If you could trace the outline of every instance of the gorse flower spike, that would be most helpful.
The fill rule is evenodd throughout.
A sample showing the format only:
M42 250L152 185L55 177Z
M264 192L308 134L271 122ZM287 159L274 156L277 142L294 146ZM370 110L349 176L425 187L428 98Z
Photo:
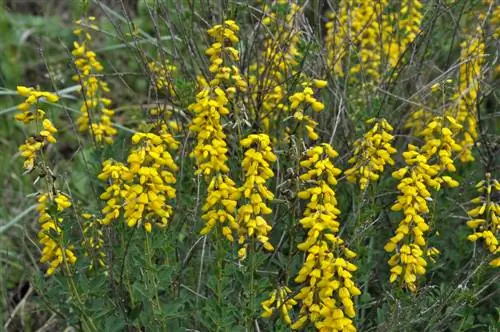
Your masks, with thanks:
M393 68L401 61L401 57L407 48L415 39L420 31L420 26L423 16L421 12L423 4L418 0L404 0L400 2L400 6L394 6L387 0L341 0L333 11L327 16L325 44L328 54L328 64L335 74L342 76L350 74L352 80L356 79L357 75L361 74L362 79L373 82L377 84L384 73L389 69Z
M99 198L106 201L106 206L101 210L104 216L102 223L107 224L116 219L123 213L123 217L129 227L143 225L146 232L151 232L153 224L159 227L166 227L174 210L169 202L177 196L174 185L176 181L175 173L178 167L169 151L176 150L179 144L170 133L166 124L158 124L156 133L137 133L133 135L131 140L134 147L129 153L126 164L110 160L105 161L101 172L98 177L102 181L107 181L108 185L105 191Z
M78 72L73 76L73 80L81 85L82 96L83 100L80 108L81 114L77 120L78 130L82 132L91 131L91 133L97 143L105 142L110 145L113 141L113 137L117 134L117 130L113 127L112 120L115 112L109 108L113 102L110 99L105 97L105 93L111 93L107 82L103 80L100 74L104 69L102 65L98 60L95 52L90 49L90 44L92 39L91 32L100 30L93 22L95 18L90 16L86 22L77 19L76 24L82 25L82 28L74 30L74 34L81 38L80 42L74 42L74 47L72 51L74 58L74 64ZM83 29L84 24L90 28Z
M292 329L300 329L308 319L319 331L356 331L352 319L355 315L353 297L361 294L360 290L354 285L352 273L358 268L349 261L357 255L347 248L344 241L337 234L341 228L338 219L340 211L337 207L335 191L331 188L337 184L337 176L342 172L332 164L332 160L339 154L329 145L324 143L309 149L306 153L307 158L299 163L306 171L300 176L300 180L311 185L298 193L298 197L308 201L304 215L300 222L303 228L308 230L306 240L298 245L298 249L306 253L306 260L294 281L303 285L298 294L293 298L301 304L298 320L292 325Z
M271 292L269 298L261 303L263 310L264 310L260 317L267 318L271 317L276 310L279 310L282 318L286 324L293 324L290 316L290 312L297 303L298 302L291 297L292 290L287 286L283 286L276 289Z
M429 212L427 201L432 197L428 188L440 189L442 180L437 176L440 169L439 165L429 165L427 157L415 146L410 144L407 151L403 153L406 166L392 173L393 177L400 180L397 188L400 192L395 203L391 209L395 211L402 211L404 216L396 230L396 233L383 248L388 252L395 252L389 260L391 271L390 281L394 282L401 277L403 284L412 291L417 291L417 276L425 275L427 263L424 251L427 243L424 235L430 230L423 216Z
M27 138L24 144L19 147L19 150L24 159L24 169L31 170L35 167L37 156L46 145L56 143L55 135L58 131L51 121L46 116L46 112L42 109L43 105L42 101L46 101L54 103L59 102L59 97L51 92L41 91L33 88L22 86L18 86L17 91L20 96L26 97L25 101L17 106L23 112L15 116L16 120L23 122L26 125L35 122L39 130L39 134Z
M38 204L36 209L39 214L39 221L41 228L38 234L39 241L43 248L40 262L50 264L45 274L49 276L54 274L61 264L74 264L77 259L74 253L74 246L70 245L64 245L64 235L62 227L63 218L60 214L72 205L70 200L65 194L59 193L54 197L47 193L41 193L38 198ZM50 206L55 206L57 213L51 212Z
M360 188L364 190L371 181L377 181L384 170L386 164L395 165L391 155L397 152L391 144L394 138L391 134L393 127L384 119L377 120L373 118L366 121L368 125L374 123L372 128L366 133L362 139L357 140L354 144L354 155L347 161L351 164L355 164L351 168L345 171L347 180L354 183L359 181Z
M19 147L19 151L24 158L24 168L30 171L37 165L40 169L40 174L44 177L47 185L51 189L38 193L38 203L36 207L39 217L40 229L38 233L38 237L42 250L40 262L50 264L45 274L48 276L52 275L57 271L61 264L73 265L77 260L74 250L74 246L66 244L62 224L64 220L62 213L73 205L68 196L55 190L54 176L45 158L38 160L38 156L48 144L53 144L57 142L55 135L58 131L51 121L46 117L46 113L43 109L43 101L54 103L59 102L59 97L51 92L40 91L34 88L18 86L17 93L26 98L17 108L23 112L15 116L16 120L21 121L26 125L35 122L39 134L28 137L24 144Z
M358 269L350 260L356 257L355 253L346 247L344 240L337 235L340 229L338 218L340 211L337 207L337 201L333 188L337 183L337 176L342 172L334 166L332 161L338 154L329 144L320 144L306 151L306 158L299 163L305 170L299 179L308 186L298 193L299 198L308 201L304 215L300 223L307 232L306 239L296 247L306 253L306 259L294 281L300 286L297 294L287 301L282 300L275 304L273 300L273 293L270 299L262 303L264 310L263 316L268 317L274 310L269 305L286 307L283 317L286 323L291 324L291 329L302 329L308 320L320 331L356 331L353 321L355 313L353 297L362 293L355 285L352 273ZM301 305L297 320L292 323L287 314L294 305Z
M223 236L230 241L234 241L233 233L239 229L235 219L236 204L240 196L235 183L230 177L230 170L227 164L228 149L222 123L222 117L229 114L228 106L230 99L237 91L246 89L246 83L240 75L238 68L230 63L239 60L239 53L233 46L238 40L237 33L239 28L234 21L228 20L209 29L208 34L215 40L205 53L210 57L211 64L209 70L213 76L208 83L204 78L198 77L200 91L196 96L196 101L187 108L194 113L194 117L188 129L196 134L196 145L190 156L195 158L198 168L195 173L203 176L208 184L208 193L206 202L202 208L203 212L202 218L206 222L200 234L209 234L216 225L220 225Z
M239 227L238 232L240 245L244 244L251 237L256 237L266 250L272 250L274 249L269 240L268 233L272 228L262 216L272 214L272 210L267 206L266 201L273 201L274 195L266 186L266 182L275 175L271 168L271 164L277 160L276 156L272 151L270 144L270 138L265 134L252 134L240 141L240 145L246 149L243 160L241 164L245 175L243 184L239 189L245 201L243 205L238 208L238 213L237 220ZM244 259L247 256L245 246L238 251L240 259Z
M500 192L500 184L498 180L492 178L490 173L487 173L485 179L476 184L476 190L481 195L470 201L477 206L471 209L467 213L471 219L467 223L468 227L474 230L474 233L468 236L467 239L474 242L481 240L488 251L493 255L493 259L488 263L493 267L500 267L500 223L499 219L500 215L500 202L494 200Z

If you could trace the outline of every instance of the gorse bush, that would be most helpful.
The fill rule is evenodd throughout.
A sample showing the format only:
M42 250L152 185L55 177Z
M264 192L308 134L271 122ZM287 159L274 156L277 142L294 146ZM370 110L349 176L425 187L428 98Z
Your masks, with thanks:
M280 330L359 331L495 331L499 327L500 207L497 157L498 141L498 49L500 6L492 1L277 1L267 2L196 2L142 1L134 18L123 5L121 14L98 1L88 7L82 17L74 22L72 42L67 44L66 74L77 86L68 88L50 75L53 62L46 63L50 78L47 86L24 83L17 86L18 103L15 118L27 138L18 145L26 177L31 179L39 226L31 249L39 258L39 269L29 279L42 306L57 318L61 327L69 325L84 331L257 331ZM101 44L118 39L127 52L102 51Z

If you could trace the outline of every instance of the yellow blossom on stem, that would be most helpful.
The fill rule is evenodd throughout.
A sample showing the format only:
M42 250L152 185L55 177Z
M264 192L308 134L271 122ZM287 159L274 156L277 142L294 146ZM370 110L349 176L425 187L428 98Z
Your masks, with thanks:
M401 57L407 48L415 39L420 31L420 25L423 17L421 0L402 0L399 6L394 6L387 0L342 0L328 16L325 41L328 57L328 63L333 72L341 77L348 73L352 75L362 74L363 79L370 79L377 82L387 70L393 68L401 61Z
M201 234L209 234L215 226L220 227L220 231L227 240L234 241L233 233L238 230L238 224L235 219L236 207L240 194L234 182L230 177L230 170L227 164L227 158L228 149L222 123L222 117L229 114L228 106L231 99L238 90L245 91L247 87L247 83L240 74L238 68L231 64L239 60L239 52L232 46L239 41L237 34L239 27L234 21L228 20L207 30L209 35L214 41L205 53L210 59L211 64L209 70L211 74L211 79L208 83L204 78L198 77L199 90L194 103L187 108L194 113L194 117L189 127L190 131L196 134L196 145L190 156L195 158L197 165L196 174L203 175L208 185L206 202L202 208L203 213L202 218L205 222L205 226L201 229Z
M290 312L297 303L290 294L292 290L286 286L281 286L271 292L269 298L261 303L263 311L260 317L267 318L272 316L274 312L279 311L280 314L283 320L286 324L293 324L290 316Z
M105 97L105 94L110 92L107 82L103 80L100 74L104 69L102 65L97 58L97 54L89 49L92 38L91 35L91 30L99 30L95 24L89 22L85 25L91 28L83 34L82 28L74 31L75 35L80 36L81 42L74 41L72 53L74 57L74 64L78 72L72 79L81 85L82 95L83 100L80 108L81 114L76 122L80 132L90 131L97 143L106 142L104 143L111 144L117 132L112 123L112 118L115 112L109 108L113 102L110 99ZM76 24L83 24L82 20L78 20Z
M106 265L105 258L106 260L106 255L104 251L104 234L102 230L102 221L92 214L88 213L83 213L82 216L85 220L83 226L83 236L82 245L84 249L84 255L89 258L90 262L88 268L89 270L93 270L99 267L105 267Z
M500 192L500 184L498 180L492 178L490 173L487 173L485 179L476 184L476 189L480 195L471 201L477 206L467 212L470 218L467 223L468 227L474 230L473 234L469 235L467 239L474 242L481 239L484 245L494 257L489 264L494 267L500 267L500 223L499 219L500 215L500 202L494 200Z
M45 100L52 103L56 103L59 99L57 95L50 92L40 91L34 88L22 86L18 86L17 91L19 95L26 98L24 102L18 105L18 109L23 112L15 116L16 120L23 122L26 125L37 119L37 120L41 120L45 117L45 112L39 108L40 104L40 101Z
M25 143L19 146L19 151L21 155L24 159L24 168L30 171L34 167L37 154L42 149L44 145L44 141L38 141L33 137L29 137L25 142Z
M224 91L229 95L234 94L237 90L246 91L247 87L247 83L243 78L239 70L235 65L230 64L235 63L239 60L239 52L233 47L239 40L237 34L239 27L234 20L225 20L222 24L218 24L208 29L207 34L215 40L204 53L209 56L210 62L209 70L212 74L213 78L208 84L213 87L219 86L223 81L230 84Z
M338 154L329 144L320 144L306 151L306 159L299 163L306 170L300 177L301 182L309 185L298 193L299 198L308 201L305 212L299 223L307 232L306 239L297 246L299 250L304 251L306 259L294 281L301 286L297 294L293 298L300 307L298 319L290 325L292 329L301 329L308 320L320 331L356 331L353 321L355 311L353 297L362 294L354 283L352 274L358 267L349 261L357 255L347 247L343 239L338 236L340 225L338 218L340 211L337 207L335 191L331 188L337 184L337 176L342 172L333 165L332 161Z
M202 209L204 213L202 217L206 222L205 227L201 230L200 234L208 234L218 222L222 224L222 232L225 238L232 242L234 239L232 232L239 228L234 216L236 209L237 201L240 197L240 193L237 189L236 184L226 175L219 174L212 177L208 187L208 193L207 200Z
M311 85L309 82L303 84L303 90L295 93L290 96L289 99L290 104L288 108L289 112L294 112L293 116L297 121L305 130L308 137L314 141L320 138L315 129L318 123L313 120L310 116L304 114L306 109L310 107L315 112L319 112L323 111L325 107L324 104L315 98L313 88L312 90ZM326 81L322 81L316 80L315 87L322 88L326 86Z
M265 202L274 200L274 195L266 186L266 182L275 175L271 168L271 164L277 160L276 156L272 151L270 144L270 138L265 134L252 134L240 141L240 145L246 149L242 163L242 167L245 175L243 184L239 189L246 203L238 208L237 222L239 225L238 232L240 245L244 244L250 237L255 237L263 245L266 250L272 250L274 249L269 240L268 233L272 228L262 216L273 213ZM245 258L245 250L240 253L240 259Z
M404 216L395 232L394 236L388 241L384 248L388 252L395 252L388 262L391 268L390 283L401 278L403 284L412 291L417 291L417 277L425 274L427 263L426 259L427 255L424 251L427 243L424 235L430 230L423 216L430 211L427 202L432 199L428 187L439 190L443 181L437 176L440 169L439 165L429 165L427 157L415 146L410 144L407 151L403 153L406 166L392 173L393 177L400 180L397 187L400 193L391 209L395 211L402 211Z
M374 123L373 127L366 133L362 139L357 140L354 144L354 155L347 161L351 164L355 164L351 168L345 171L346 178L350 182L359 182L360 187L363 191L371 181L377 181L384 170L386 164L395 165L391 155L397 152L391 144L394 138L391 134L393 127L384 119L371 119L366 122L370 124Z
M477 121L477 113L476 109L479 90L482 74L481 70L484 62L485 52L485 45L482 36L482 31L479 27L476 32L461 44L461 49L459 72L459 78L457 90L453 97L453 107L449 112L452 117L456 119L457 123L463 127L458 137L456 138L457 142L461 147L461 151L459 157L462 162L473 161L472 148L478 136Z
M40 263L48 263L49 266L46 272L47 276L53 275L57 270L61 264L74 264L77 259L73 251L74 247L70 245L67 246L63 244L63 231L61 226L63 219L59 214L71 206L71 202L67 196L61 193L57 193L56 197L52 197L47 193L42 193L38 198L38 204L36 208L39 214L39 221L41 228L38 234L39 241L42 247L42 255L40 259ZM58 213L52 216L49 211L50 207L54 203L56 204Z
M123 213L123 218L129 227L143 225L146 232L151 232L153 224L159 227L166 227L173 211L169 201L176 197L176 192L173 186L176 182L174 173L179 169L169 151L178 149L178 143L170 133L166 125L162 124L156 133L137 133L132 136L132 143L134 147L129 153L126 164L110 160L104 162L102 170L98 177L100 180L109 182L107 188L100 198L106 201L106 206L101 210L104 216L102 223L107 224L116 219Z
M50 120L45 117L46 113L41 108L42 106L40 102L44 100L54 103L58 101L59 97L52 93L44 91L40 91L34 88L22 86L18 86L17 91L20 96L26 97L25 101L18 106L18 109L22 111L22 113L15 116L16 120L23 122L26 125L34 121L38 128L39 134L27 138L24 144L19 147L19 151L24 159L24 168L30 170L35 167L37 155L42 151L42 149L50 143L56 143L56 139L54 135L58 131Z
M164 91L171 96L175 96L176 95L173 83L173 76L177 69L177 67L168 61L160 62L162 61L152 61L147 64L149 70L153 76L152 78L156 89L160 91Z

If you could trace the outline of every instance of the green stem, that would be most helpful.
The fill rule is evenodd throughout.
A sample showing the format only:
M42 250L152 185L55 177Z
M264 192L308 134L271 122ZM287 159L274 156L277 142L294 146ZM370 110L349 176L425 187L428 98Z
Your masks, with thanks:
M216 299L218 308L222 313L222 307L223 295L222 296L223 281L222 283L224 269L223 271L223 267L224 253L223 241L224 241L221 223L218 222L216 232ZM221 315L218 315L217 320L217 331L222 330L222 319Z
M159 320L164 330L165 326L165 321L162 315L161 307L158 294L158 289L154 274L151 273L153 267L152 256L152 252L148 232L145 235L145 249L147 266L146 267L146 280L147 284L153 288L154 292L154 299L156 306L156 310L153 310L153 313L157 312L159 316Z
M68 278L69 287L73 297L76 299L77 310L81 313L82 317L83 331L98 331L96 326L91 317L86 314L84 308L84 303L79 293L75 283L69 266L64 252L64 248L61 243L63 241L58 241L61 248L63 256L64 267Z
M248 303L249 307L249 313L247 323L247 331L253 331L253 319L255 311L255 298L256 294L255 287L255 272L256 268L255 255L255 248L256 244L255 240L255 236L252 236L251 239L248 252L249 266L249 299Z

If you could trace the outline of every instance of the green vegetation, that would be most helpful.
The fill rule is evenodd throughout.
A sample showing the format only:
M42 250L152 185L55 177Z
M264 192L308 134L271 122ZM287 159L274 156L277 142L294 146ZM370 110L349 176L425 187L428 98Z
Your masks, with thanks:
M170 0L88 1L0 1L0 320L0 331L264 331L313 330L336 331L496 331L500 330L500 222L500 176L498 160L500 6L493 1L361 1L174 1Z

